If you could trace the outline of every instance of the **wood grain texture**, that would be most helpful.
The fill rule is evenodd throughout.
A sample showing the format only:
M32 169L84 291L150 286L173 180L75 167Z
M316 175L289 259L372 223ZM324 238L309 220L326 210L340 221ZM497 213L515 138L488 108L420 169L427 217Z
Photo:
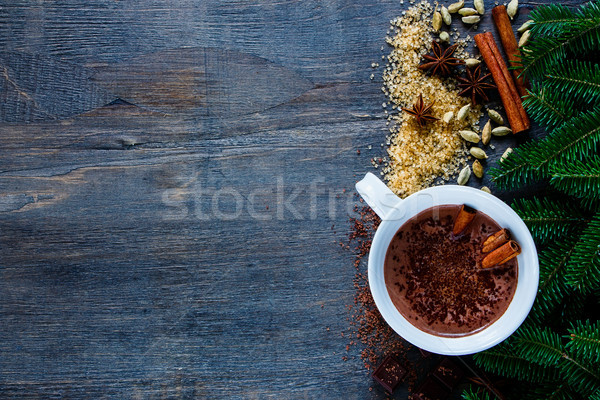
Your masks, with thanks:
M210 398L384 398L355 356L342 363L348 339L339 334L348 327L346 306L354 300L352 255L335 244L343 237L354 201L353 185L370 167L370 158L382 156L387 128L382 110L381 69L371 69L371 62L380 62L388 21L403 11L398 2L302 1L95 1L70 0L58 2L13 1L0 6L0 337L0 398L113 398L117 399ZM490 154L488 165L494 163L514 138L507 138ZM491 29L491 18L487 15L481 27ZM523 14L535 3L524 3Z

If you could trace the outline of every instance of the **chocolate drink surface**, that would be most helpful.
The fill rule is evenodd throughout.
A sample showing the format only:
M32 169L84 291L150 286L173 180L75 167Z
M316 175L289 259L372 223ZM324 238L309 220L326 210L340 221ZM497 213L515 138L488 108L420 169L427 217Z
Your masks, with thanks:
M483 270L477 264L483 257L481 250L484 239L502 228L487 215L479 211L468 227L458 237L452 234L453 224L461 205L443 205L424 210L401 226L390 243L385 257L384 276L387 290L394 305L409 322L419 329L438 336L451 337L470 335L485 328L501 317L508 307L516 290L518 269L516 257L503 265Z

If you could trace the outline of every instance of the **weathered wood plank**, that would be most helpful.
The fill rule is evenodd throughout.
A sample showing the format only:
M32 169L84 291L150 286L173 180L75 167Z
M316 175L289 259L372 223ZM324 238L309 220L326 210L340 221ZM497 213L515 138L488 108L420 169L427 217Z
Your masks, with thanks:
M370 69L371 62L380 62L387 23L407 6L394 2L193 2L184 0L141 2L68 0L36 3L17 1L0 6L0 68L0 99L0 223L0 398L386 398L380 390L369 391L370 379L357 358L342 362L348 340L339 334L347 328L347 309L354 295L352 255L335 244L344 236L348 212L354 203L353 185L369 168L371 158L383 156L381 145L387 132L381 107L381 69ZM493 164L514 138L507 138L489 154ZM491 29L488 16L479 29ZM524 3L523 13L535 3Z

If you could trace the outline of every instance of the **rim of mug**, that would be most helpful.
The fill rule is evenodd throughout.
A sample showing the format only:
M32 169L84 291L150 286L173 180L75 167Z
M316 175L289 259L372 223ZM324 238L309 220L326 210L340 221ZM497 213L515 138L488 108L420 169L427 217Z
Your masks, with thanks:
M470 195L461 202L448 201L419 207L417 203L416 211L401 216L395 220L388 218L382 221L373 238L368 264L369 285L376 305L386 322L402 337L418 347L438 354L451 355L465 355L485 350L499 343L511 335L522 323L528 315L536 296L539 282L539 264L536 248L528 228L519 216L504 202L492 195L475 188L455 185L445 185L424 189L402 200L397 201L401 204L396 210L406 209L418 196L439 192L459 196ZM420 212L431 207L452 204L467 204L487 214L500 225L509 229L524 251L518 256L518 268L517 289L508 307L501 317L485 328L472 334L453 337L439 336L420 330L410 323L394 306L388 293L383 274L384 259L391 240L397 231L406 221ZM468 203L477 203L478 207Z

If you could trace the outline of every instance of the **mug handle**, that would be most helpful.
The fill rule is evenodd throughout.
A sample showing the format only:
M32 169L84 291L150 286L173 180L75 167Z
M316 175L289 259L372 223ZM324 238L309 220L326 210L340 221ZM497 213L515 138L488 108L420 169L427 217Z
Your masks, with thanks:
M393 211L397 210L402 200L391 191L384 182L383 182L372 173L368 172L362 180L356 183L355 187L358 192L368 204L383 221L389 218Z

